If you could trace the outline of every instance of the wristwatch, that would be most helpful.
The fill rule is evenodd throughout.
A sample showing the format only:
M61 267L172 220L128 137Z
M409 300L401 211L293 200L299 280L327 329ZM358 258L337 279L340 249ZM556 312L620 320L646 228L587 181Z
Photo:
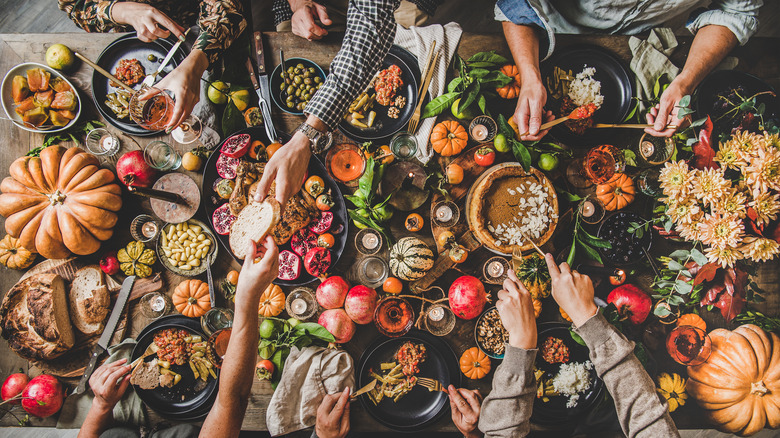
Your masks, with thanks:
M301 132L312 142L310 147L313 154L319 154L328 149L332 141L332 132L323 132L316 129L304 121L297 129L297 131Z

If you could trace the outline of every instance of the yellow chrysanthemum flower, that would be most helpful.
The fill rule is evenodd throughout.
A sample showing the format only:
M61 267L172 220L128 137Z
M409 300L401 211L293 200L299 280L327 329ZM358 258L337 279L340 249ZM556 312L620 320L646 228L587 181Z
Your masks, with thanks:
M663 190L663 194L671 198L677 198L687 196L691 188L692 174L686 162L681 160L677 162L667 162L664 167L660 172L659 178L660 186Z
M758 155L752 158L749 165L743 171L747 184L754 193L759 192L765 192L771 189L780 190L780 149L771 148L773 149L758 148Z
M725 268L733 266L736 261L744 258L743 253L738 248L730 247L725 247L723 248L715 246L711 246L705 250L705 254L710 262L718 264Z
M671 374L663 373L658 376L658 382L657 391L668 404L669 412L673 412L680 406L685 405L688 396L686 393L686 387L687 381L678 374L674 373Z
M776 148L780 149L780 134L774 133L776 134L769 134L768 132L764 132L764 143L767 148Z
M767 261L773 259L780 251L780 245L775 240L764 238L747 237L742 241L744 242L740 249L745 258L749 258L757 262Z
M780 194L773 194L769 192L760 192L754 195L754 199L748 204L753 208L757 215L756 223L759 225L765 224L776 219L778 214L780 211Z
M744 161L749 162L750 158L757 155L757 150L762 143L763 137L759 135L745 131L739 131L734 134L730 140L726 142L727 148L731 148Z
M724 196L718 199L713 203L712 208L713 213L736 216L741 219L745 217L747 212L746 210L747 196L743 193L731 187Z
M732 183L724 178L724 170L711 168L710 169L694 171L694 175L692 185L692 195L703 202L705 206L712 205L727 194Z
M694 200L690 198L678 201L672 200L669 204L666 213L676 224L688 224L692 222L693 218L697 216L701 211L699 204Z
M691 241L697 241L701 240L702 233L702 229L704 214L702 211L697 214L692 216L690 223L676 223L675 229L684 240Z
M701 229L702 233L701 240L705 244L720 248L735 247L740 243L744 227L743 223L738 217L729 215L707 214L704 219Z
M714 159L717 162L724 168L739 169L747 165L747 162L744 158L744 154L738 150L733 142L729 141L720 144L719 149Z

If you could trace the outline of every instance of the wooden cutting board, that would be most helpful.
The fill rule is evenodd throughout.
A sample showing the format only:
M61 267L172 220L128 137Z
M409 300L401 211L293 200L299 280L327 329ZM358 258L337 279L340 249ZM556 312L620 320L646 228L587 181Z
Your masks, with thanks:
M76 340L74 346L67 352L53 360L45 361L32 361L31 363L46 373L67 379L79 379L83 374L93 349L102 333L86 336L73 327ZM68 289L76 271L88 265L88 264L76 258L55 260L45 260L27 271L20 281L35 274L52 273L60 275L67 283ZM139 298L147 293L162 289L162 279L159 273L149 278L137 279L130 296L129 302ZM111 345L121 342L125 335L128 324L129 305L127 305L119 321L111 341ZM122 285L106 274L106 282L111 295L112 308Z

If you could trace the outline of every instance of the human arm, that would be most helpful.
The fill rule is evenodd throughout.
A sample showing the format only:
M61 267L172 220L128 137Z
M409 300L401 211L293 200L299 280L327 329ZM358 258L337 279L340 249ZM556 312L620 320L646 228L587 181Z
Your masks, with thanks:
M291 24L293 34L311 41L320 39L328 34L327 30L317 24L317 20L324 25L328 26L332 24L332 20L328 17L327 8L321 4L310 0L288 0L289 8L292 13Z
M504 283L504 289L498 293L499 300L496 304L502 323L509 333L509 339L503 360L496 370L493 379L491 391L482 403L479 425L479 429L488 437L519 437L528 435L530 428L530 419L537 385L533 370L533 366L537 352L537 334L533 306L530 294L510 269L509 278Z
M326 438L342 438L346 437L350 429L350 404L349 397L351 388L347 387L341 393L335 394L326 394L317 410L317 414L314 432L311 437Z
M634 343L628 340L599 313L594 301L594 290L590 278L572 270L566 262L558 266L551 255L546 254L546 259L550 273L553 297L562 309L571 317L576 332L584 340L590 351L590 358L598 375L602 379L613 399L622 430L629 438L640 437L679 437L679 433L668 412L666 403L661 401L656 392L654 383L634 354Z
M113 409L128 388L130 377L130 367L127 363L127 359L122 359L111 363L105 363L95 370L89 380L90 387L94 394L94 398L86 417L78 433L78 438L97 438L114 424Z
M236 289L234 319L229 343L225 355L220 375L218 395L213 407L206 418L200 433L200 437L226 437L239 435L252 387L257 354L259 317L258 312L260 296L278 273L278 250L271 237L267 236L262 245L252 242L247 254L255 255L261 259L255 264L255 256L247 256L242 267Z
M480 438L484 435L478 429L478 423L480 416L480 409L481 396L478 390L470 390L463 388L456 388L452 385L445 389L449 397L452 418L453 422L465 438Z

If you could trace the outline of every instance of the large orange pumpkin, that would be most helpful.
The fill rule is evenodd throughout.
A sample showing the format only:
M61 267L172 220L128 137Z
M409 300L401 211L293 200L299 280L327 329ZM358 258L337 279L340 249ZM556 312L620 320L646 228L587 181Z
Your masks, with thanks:
M464 127L456 121L452 120L448 120L440 122L434 127L430 139L431 144L436 152L443 156L450 156L458 154L466 147L468 139L468 135Z
M459 361L461 372L470 379L476 380L481 379L489 373L491 368L491 364L490 360L485 353L481 351L478 347L472 347L464 352Z
M180 282L175 289L172 296L172 301L177 310L185 316L196 318L201 316L211 309L211 305L208 285L203 281L196 279L191 279Z
M0 214L6 218L5 226L8 234L18 238L20 245L47 258L64 258L73 254L86 255L97 252L102 242L111 238L118 218L116 213L122 206L121 189L114 181L113 171L99 168L97 158L77 147L67 149L60 146L49 146L41 151L40 157L20 157L10 165L10 175L0 183Z
M596 196L603 204L606 210L611 211L619 210L630 204L634 200L636 191L633 180L625 174L618 173L606 183L598 185L596 189Z
M271 283L260 296L259 309L259 315L263 317L271 317L279 315L285 307L285 295L280 286Z
M517 98L521 89L521 84L519 71L516 65L509 64L504 66L500 69L501 72L513 79L513 81L502 87L497 88L496 90L500 97L507 99L512 99Z
M754 434L766 427L775 429L780 427L780 337L773 333L768 333L754 325L748 324L731 331L724 329L716 329L709 333L712 351L706 363L688 368L689 379L687 386L688 392L706 412L708 419L721 431L746 436Z

